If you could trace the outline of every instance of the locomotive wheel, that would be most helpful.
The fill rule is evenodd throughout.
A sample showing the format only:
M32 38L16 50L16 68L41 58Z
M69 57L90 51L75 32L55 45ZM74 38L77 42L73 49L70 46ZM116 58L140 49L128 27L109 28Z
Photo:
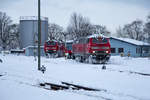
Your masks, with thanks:
M77 58L72 54L71 58L73 59Z
M109 61L110 57L106 57L102 59L100 63L103 64L104 64Z
M49 59L48 53L45 53L47 59L48 57Z
M72 56L72 59L75 59L75 56Z
M100 61L100 64L105 64L106 62L106 60L104 59Z
M75 59L78 63L79 61L79 57L76 56Z
M82 56L80 56L80 62L84 62L84 60Z
M88 62L91 64L93 64L93 62L94 64L93 59L91 54L88 58Z
M46 55L47 58L52 58L52 55L48 53Z
M68 55L67 58L70 59L71 59L71 55Z
M75 56L75 60L78 62L83 62L83 60L81 56L77 56L76 58Z
M59 55L57 54L55 54L54 57L55 58L59 57Z
M55 56L53 54L49 54L49 58L53 58Z
M110 58L111 57L106 57L106 62L108 62Z

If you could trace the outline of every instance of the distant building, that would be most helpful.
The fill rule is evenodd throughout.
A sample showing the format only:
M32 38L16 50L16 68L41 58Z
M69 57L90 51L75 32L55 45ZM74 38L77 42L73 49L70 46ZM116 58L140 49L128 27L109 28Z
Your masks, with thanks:
M25 48L25 55L28 56L38 56L38 50L37 52L38 48L37 46L29 46ZM42 46L40 47L41 53L40 55L42 56L45 56L44 47L45 46Z
M124 38L120 38L110 37L111 51L111 55L120 55L125 56L140 57L149 57L150 55L150 44L142 42L142 41L133 40L133 39Z
M28 56L37 56L37 52L38 38L38 17L34 16L24 16L20 17L20 46L22 49L25 48L25 55ZM46 17L41 17L41 56L45 55L44 54L44 51L43 46L45 42L48 38L48 18Z
M29 46L37 46L38 40L38 17L34 16L24 16L20 17L20 44L21 48L25 48ZM43 46L45 41L48 39L48 18L44 17L41 17L41 45Z

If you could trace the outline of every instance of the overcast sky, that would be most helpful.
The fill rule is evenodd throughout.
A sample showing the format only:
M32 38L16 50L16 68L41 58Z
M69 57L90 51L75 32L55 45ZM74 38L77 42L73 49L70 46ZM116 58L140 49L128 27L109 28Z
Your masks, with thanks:
M92 24L106 25L109 30L114 32L116 28L125 24L132 22L132 21L137 19L146 20L147 15L150 13L150 8L149 3L150 5L150 0L41 0L42 3L41 8L41 15L49 18L49 22L58 24L66 28L68 24L70 19L70 15L74 12L80 13L82 15L89 18ZM37 14L37 1L39 0L0 0L0 11L6 12L9 16L11 16L14 21L18 23L19 23L19 17L22 16L36 16Z

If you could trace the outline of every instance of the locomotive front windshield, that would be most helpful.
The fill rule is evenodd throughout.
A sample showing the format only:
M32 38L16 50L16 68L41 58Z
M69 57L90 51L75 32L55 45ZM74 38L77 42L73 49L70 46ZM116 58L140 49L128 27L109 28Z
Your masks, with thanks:
M72 43L67 43L66 46L67 50L72 50Z
M50 41L45 44L49 45L56 45L56 42L52 41Z
M92 38L92 43L101 44L107 43L109 41L105 38Z

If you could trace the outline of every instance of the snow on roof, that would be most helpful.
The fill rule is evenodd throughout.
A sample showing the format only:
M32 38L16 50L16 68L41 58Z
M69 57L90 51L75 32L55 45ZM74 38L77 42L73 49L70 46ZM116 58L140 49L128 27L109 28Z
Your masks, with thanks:
M30 48L38 48L38 46L34 46L28 45L30 46L25 47L25 49ZM44 46L40 46L40 48L44 48Z
M20 16L20 20L38 20L38 16ZM44 21L48 21L48 18L46 17L41 16L41 20Z
M150 45L150 44L149 44L145 42L132 39L126 38L122 38L112 37L112 38L124 41L132 44L139 45Z
M46 40L46 42L52 41L57 42L58 42L58 41L51 39L53 40Z
M69 43L74 41L73 40L68 40L65 42Z
M88 37L88 38L92 38L103 37L107 37L102 34L94 34L89 36Z

